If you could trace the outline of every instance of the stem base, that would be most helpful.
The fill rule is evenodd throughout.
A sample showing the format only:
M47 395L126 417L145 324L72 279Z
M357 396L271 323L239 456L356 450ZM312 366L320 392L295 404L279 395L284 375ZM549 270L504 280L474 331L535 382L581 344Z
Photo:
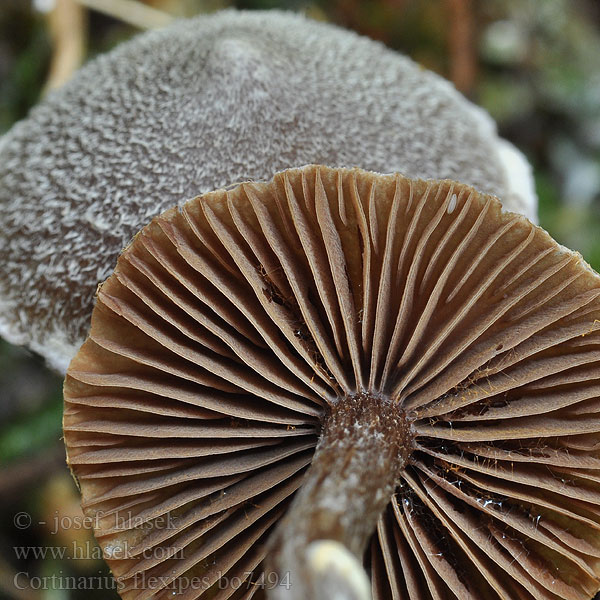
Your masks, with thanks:
M404 413L387 397L370 393L360 393L343 399L333 406L323 425L323 431L304 483L275 534L272 544L270 569L280 574L290 573L291 586L287 598L313 598L317 600L322 597L315 587L318 578L307 556L307 547L312 542L323 540L339 542L361 563L366 545L375 529L378 518L389 502L400 477L411 449L412 436L409 421Z

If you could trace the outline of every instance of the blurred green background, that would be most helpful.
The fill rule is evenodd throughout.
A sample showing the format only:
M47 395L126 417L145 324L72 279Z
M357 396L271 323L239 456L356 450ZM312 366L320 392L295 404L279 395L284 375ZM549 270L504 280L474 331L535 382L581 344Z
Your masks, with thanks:
M147 0L143 3L130 0L0 0L0 135L26 114L48 88L60 85L77 65L147 28L162 25L174 17L187 16L231 6L249 9L281 8L305 12L313 18L337 23L384 42L451 80L469 98L486 108L497 121L500 134L522 149L534 167L541 225L563 244L580 251L596 270L600 270L600 3L596 0L243 0ZM38 358L0 340L0 598L53 600L118 597L106 578L108 571L95 551L90 530L76 526L80 517L78 495L65 464L61 436L61 379L47 370ZM93 589L66 590L77 586Z

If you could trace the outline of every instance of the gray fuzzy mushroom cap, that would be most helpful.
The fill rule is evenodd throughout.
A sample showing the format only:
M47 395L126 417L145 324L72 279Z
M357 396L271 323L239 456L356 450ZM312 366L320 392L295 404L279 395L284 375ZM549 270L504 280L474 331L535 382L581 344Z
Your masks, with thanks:
M505 207L535 219L535 199L528 165L516 150L498 138L492 119L461 96L452 85L381 44L342 29L289 13L228 11L179 22L163 30L146 33L85 65L69 84L51 94L0 140L0 334L13 343L24 344L43 355L51 366L63 372L85 337L98 283L108 276L123 246L153 216L196 195L248 179L267 179L280 170L313 162L331 166L357 166L382 173L399 172L413 178L454 179L503 198Z

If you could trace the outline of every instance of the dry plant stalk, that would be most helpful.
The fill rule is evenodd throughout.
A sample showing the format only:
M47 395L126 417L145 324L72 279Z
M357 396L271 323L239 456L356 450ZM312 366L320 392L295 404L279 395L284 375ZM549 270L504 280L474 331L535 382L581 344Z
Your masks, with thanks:
M87 30L85 10L77 0L56 0L54 7L48 15L48 27L52 41L53 49L49 72L45 87L45 93L60 87L69 80L77 69L83 62L87 40Z
M449 16L448 48L450 61L450 79L459 90L468 96L472 92L476 79L477 67L474 14L475 7L472 0L444 0Z
M159 28L169 25L175 18L161 10L146 5L136 0L76 0L82 5L90 9L97 11L141 29L146 30Z

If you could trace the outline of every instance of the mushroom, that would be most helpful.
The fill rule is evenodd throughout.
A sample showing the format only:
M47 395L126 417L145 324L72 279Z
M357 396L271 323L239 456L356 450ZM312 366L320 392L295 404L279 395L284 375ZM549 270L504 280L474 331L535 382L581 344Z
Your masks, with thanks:
M69 464L80 485L85 510L125 600L171 597L191 598L384 599L548 599L589 600L600 587L600 277L584 261L520 215L503 211L499 200L464 184L313 165L284 171L267 183L250 182L206 194L153 219L120 255L114 272L99 289L89 336L73 360L66 375L64 428Z
M380 44L353 33L291 13L228 11L177 23L165 29L147 33L90 62L64 87L50 94L0 140L0 334L12 343L28 345L62 373L87 334L96 286L108 276L122 247L151 217L196 195L247 179L269 180L277 170L316 162L336 166L354 166L424 178L453 178L503 198L508 209L520 211L535 220L535 197L528 165L514 148L497 137L494 124L485 113L464 99L449 83Z

